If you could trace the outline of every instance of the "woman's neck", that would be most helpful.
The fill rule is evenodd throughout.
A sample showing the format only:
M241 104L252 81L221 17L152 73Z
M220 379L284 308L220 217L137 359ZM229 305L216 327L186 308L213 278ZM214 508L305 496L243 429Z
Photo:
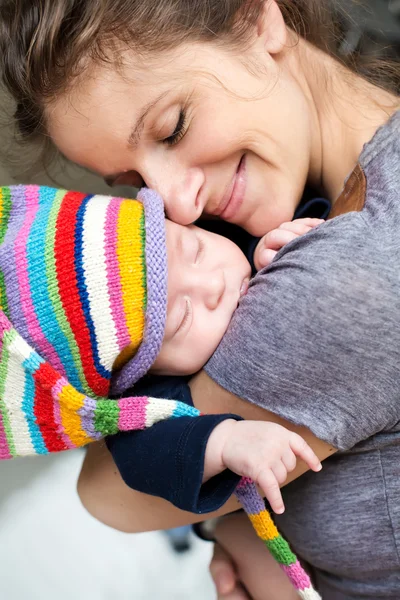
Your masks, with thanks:
M310 163L310 174L309 183L322 191L334 202L343 188L344 181L354 168L362 151L364 144L371 140L378 128L386 122L394 112L400 108L400 99L386 91L379 88L347 70L333 59L302 40L298 45L297 52L287 52L287 58L292 74L297 73L296 77L308 99L312 117L312 153Z

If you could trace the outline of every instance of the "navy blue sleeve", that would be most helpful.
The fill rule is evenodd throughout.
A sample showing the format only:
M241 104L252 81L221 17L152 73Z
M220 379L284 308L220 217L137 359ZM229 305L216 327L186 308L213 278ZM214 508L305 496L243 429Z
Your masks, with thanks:
M179 508L197 514L211 512L221 507L233 493L241 477L227 469L202 485L205 451L210 434L217 425L228 418L241 419L237 415L226 415L205 415L197 418L183 417L160 422L143 431L125 432L106 438L107 446L123 479L128 486L135 490L166 499ZM177 400L192 405L190 390L186 380L178 377L150 377L143 380L131 392L135 395L147 395Z

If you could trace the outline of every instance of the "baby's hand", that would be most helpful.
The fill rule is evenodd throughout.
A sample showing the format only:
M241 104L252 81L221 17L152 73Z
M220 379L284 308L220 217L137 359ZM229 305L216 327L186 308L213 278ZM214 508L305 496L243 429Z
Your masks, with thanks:
M250 478L261 487L273 510L278 514L284 513L284 505L280 489L280 485L286 481L288 473L294 470L298 457L304 460L313 471L320 471L322 466L318 458L310 447L301 436L277 424L259 421L236 421L232 419L228 419L219 424L212 432L207 444L205 456L204 481L218 474L227 468L239 475Z
M257 270L260 270L270 264L279 250L287 244L298 237L303 235L322 223L323 219L311 218L302 218L290 222L286 222L280 225L280 227L271 231L261 238L256 248L254 255L254 263Z

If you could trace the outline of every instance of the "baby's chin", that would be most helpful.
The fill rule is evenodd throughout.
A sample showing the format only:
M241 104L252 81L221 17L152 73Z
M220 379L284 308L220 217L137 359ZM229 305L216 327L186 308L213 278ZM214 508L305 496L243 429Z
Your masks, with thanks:
M185 377L194 375L200 371L212 356L219 344L219 343L202 354L201 361L195 353L192 360L189 359L187 353L184 362L177 359L177 363L173 365L169 364L163 364L163 361L157 361L155 365L150 369L149 373L156 375L167 376L180 376Z

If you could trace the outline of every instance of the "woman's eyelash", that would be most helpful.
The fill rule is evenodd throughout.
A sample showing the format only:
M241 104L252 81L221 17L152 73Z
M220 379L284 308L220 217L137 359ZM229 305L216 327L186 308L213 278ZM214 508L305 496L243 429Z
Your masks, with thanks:
M186 115L183 109L181 109L179 115L179 116L174 132L168 137L163 140L163 143L168 144L166 145L172 146L179 142L182 139L186 132Z

